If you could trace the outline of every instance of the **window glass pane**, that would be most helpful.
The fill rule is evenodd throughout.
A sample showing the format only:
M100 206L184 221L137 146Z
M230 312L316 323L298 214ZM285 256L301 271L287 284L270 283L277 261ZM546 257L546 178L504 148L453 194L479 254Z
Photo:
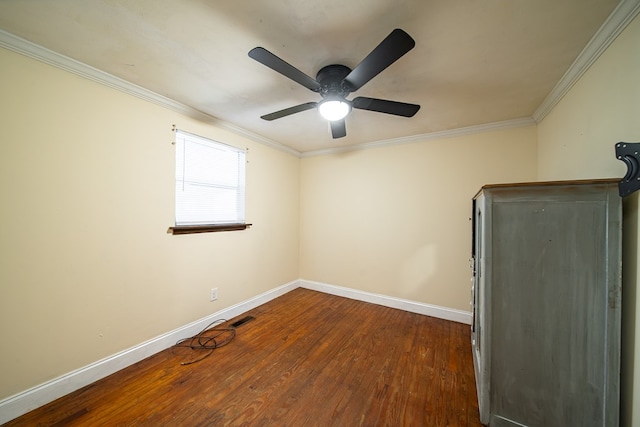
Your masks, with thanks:
M237 202L238 198L238 193L237 189L229 189L190 184L186 183L183 188L176 188L177 203L180 207L176 213L176 224L195 224L234 223L241 222L237 216L238 206Z
M244 223L245 151L197 136L178 131L176 131L176 225L204 225L217 224Z
M222 185L237 186L238 168L238 157L237 152L227 150L223 150L213 147L207 147L197 143L187 143L184 152L184 161L189 167L183 171L185 181L208 183L215 183Z

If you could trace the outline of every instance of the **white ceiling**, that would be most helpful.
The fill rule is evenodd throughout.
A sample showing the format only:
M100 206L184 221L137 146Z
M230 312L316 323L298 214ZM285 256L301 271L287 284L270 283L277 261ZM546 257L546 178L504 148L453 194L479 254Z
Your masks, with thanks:
M302 153L425 134L523 118L531 118L617 5L617 0L281 0L260 1L196 0L1 0L0 5L0 29L142 87L264 138ZM320 67L337 62L353 68L395 28L402 28L416 40L416 47L349 97L364 96L420 104L422 109L411 119L356 109L346 118L347 137L332 140L327 124L314 109L269 122L259 119L262 115L305 102L321 100L320 96L248 57L248 50L260 45L314 78Z

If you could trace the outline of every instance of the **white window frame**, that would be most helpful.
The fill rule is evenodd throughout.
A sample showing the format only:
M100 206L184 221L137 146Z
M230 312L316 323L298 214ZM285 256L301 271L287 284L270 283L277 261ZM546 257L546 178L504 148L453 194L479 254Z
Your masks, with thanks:
M245 222L246 151L205 137L175 129L175 226L168 230L173 234L244 229L251 225Z

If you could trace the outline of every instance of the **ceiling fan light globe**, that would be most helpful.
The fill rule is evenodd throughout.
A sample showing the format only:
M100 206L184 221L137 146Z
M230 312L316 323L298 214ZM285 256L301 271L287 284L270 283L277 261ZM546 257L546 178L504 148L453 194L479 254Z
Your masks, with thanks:
M326 100L321 102L318 109L322 117L330 121L341 120L349 114L351 107L349 103L341 100Z

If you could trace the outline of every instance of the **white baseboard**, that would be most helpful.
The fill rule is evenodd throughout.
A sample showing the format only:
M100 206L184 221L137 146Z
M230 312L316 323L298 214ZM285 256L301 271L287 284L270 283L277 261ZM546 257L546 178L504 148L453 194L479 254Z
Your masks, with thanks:
M299 281L293 281L235 305L224 309L184 326L71 372L52 380L0 401L0 425L9 421L65 395L81 388L174 345L178 340L195 335L214 321L218 319L230 319L239 315L299 287Z
M471 324L472 316L471 312L454 309L387 296L323 283L300 279L299 281L300 287L339 296L411 312L465 324Z
M52 380L0 401L0 425L7 422L56 399L81 388L170 347L183 338L193 336L217 319L230 319L261 305L299 287L393 308L467 324L471 324L471 313L463 311L381 295L333 285L300 279L278 287L245 301L224 309L184 326L71 372Z

